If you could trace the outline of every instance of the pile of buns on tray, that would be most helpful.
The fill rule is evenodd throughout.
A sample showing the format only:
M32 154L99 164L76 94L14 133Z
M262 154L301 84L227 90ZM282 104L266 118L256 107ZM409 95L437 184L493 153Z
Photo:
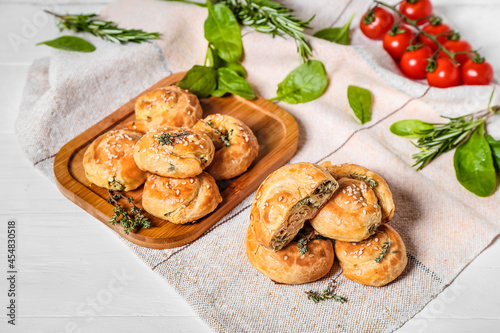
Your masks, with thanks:
M128 125L126 129L113 130L103 134L93 141L84 154L83 164L87 178L93 184L114 191L131 191L144 184L142 196L142 206L150 214L173 223L182 224L195 221L215 210L222 199L215 179L229 179L240 175L246 171L258 155L259 144L251 129L241 121L228 115L212 114L202 119L202 109L198 98L193 94L176 86L170 86L150 91L142 95L136 100L135 109L136 120Z
M251 208L250 222L245 240L246 254L251 264L260 272L275 282L286 284L301 284L318 280L330 272L336 255L345 277L361 284L380 287L387 284L397 278L403 271L407 263L406 248L399 234L386 223L393 217L395 207L389 186L381 176L363 167L353 164L332 165L329 161L320 165L301 163L286 165L270 174L257 190Z

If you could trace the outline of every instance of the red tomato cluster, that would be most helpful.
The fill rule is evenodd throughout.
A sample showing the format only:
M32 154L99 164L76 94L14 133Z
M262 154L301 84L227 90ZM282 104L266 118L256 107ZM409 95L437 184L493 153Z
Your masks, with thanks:
M475 52L467 41L460 39L460 35L454 31L438 17L434 16L432 3L428 0L403 0L399 5L398 11L402 19L399 23L394 24L394 17L390 12L378 5L367 12L360 21L360 29L367 38L378 40L383 40L383 47L399 65L403 73L411 79L427 79L429 86L444 88L456 86L462 83L469 85L489 85L493 79L493 67ZM442 45L441 49L433 40L434 37ZM455 61L451 58L450 53L454 56Z

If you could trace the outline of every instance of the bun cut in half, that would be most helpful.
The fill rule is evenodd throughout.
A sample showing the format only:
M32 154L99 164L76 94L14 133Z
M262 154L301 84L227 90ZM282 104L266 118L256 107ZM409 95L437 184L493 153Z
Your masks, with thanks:
M382 222L386 222L392 219L394 215L395 206L394 203L392 193L386 181L379 175L364 167L354 164L344 164L334 165L328 161L322 163L321 166L328 170L335 179L348 178L357 179L365 182L370 187L371 187L377 197L382 210Z
M250 225L258 242L268 249L278 251L289 243L303 227L305 221L314 217L319 209L328 201L338 186L337 182L330 173L318 165L307 163L297 163L284 166L270 174L257 190L251 208Z
M335 246L335 251L341 267L343 268L342 274L347 278L358 283L377 287L384 286L397 278L403 271L407 264L407 257L405 245L403 241L397 232L393 228L386 224L382 224L374 235L364 241L356 243L336 241Z
M378 199L371 187L364 182L360 180L348 178L342 178L338 180L339 188L331 198L310 222L312 226L319 234L332 239L344 241L358 242L374 234L377 228L381 223L382 212L378 203Z
M302 256L298 249L298 243L295 241L291 242L278 251L273 251L261 245L257 240L251 228L249 226L245 241L246 254L251 264L261 273L276 282L286 284L299 284L308 283L319 279L326 275L330 270L334 262L334 250L331 241L322 239L313 239L307 243L307 252Z

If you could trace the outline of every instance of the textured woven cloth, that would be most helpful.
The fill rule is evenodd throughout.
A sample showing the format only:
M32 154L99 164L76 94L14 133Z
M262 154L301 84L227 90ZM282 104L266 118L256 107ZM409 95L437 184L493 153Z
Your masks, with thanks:
M323 61L329 77L329 88L321 98L306 104L293 105L279 104L294 116L300 127L299 149L291 162L330 160L334 163L350 162L363 165L382 175L388 182L394 194L396 213L391 225L397 229L407 246L409 263L402 275L387 287L377 288L359 285L342 277L338 279L337 293L348 298L348 303L328 301L315 304L305 298L304 290L323 290L331 276L341 271L337 262L327 277L314 283L297 286L276 285L252 268L244 253L244 238L249 221L249 208L253 196L247 198L199 239L187 246L170 250L153 250L140 247L123 240L154 272L161 275L215 331L228 332L338 332L394 331L413 316L448 285L466 265L478 255L500 231L498 213L499 191L489 198L478 198L459 185L453 171L452 152L441 156L419 173L413 169L411 156L416 149L407 141L389 133L389 126L395 121L408 118L417 118L433 122L441 121L439 115L457 115L484 109L492 87L459 87L443 90L405 79L378 42L367 41L354 26L351 46L343 46L310 37L314 58ZM48 177L54 181L52 166L55 155L62 145L165 76L203 62L206 48L203 32L206 9L184 4L149 0L122 0L108 5L101 15L126 27L162 32L162 39L152 43L119 46L85 35L98 48L94 53L82 54L54 50L52 56L35 62L30 71L17 124L17 133L30 161ZM299 62L294 40L275 38L242 27L245 55L243 64L248 72L248 80L257 93L267 98L274 97L277 85ZM353 13L357 14L354 23L366 9L369 1L285 1L303 19L316 14L312 31L326 27L343 25ZM372 121L364 125L358 125L349 107L345 90L351 83L371 90L375 98ZM490 133L498 139L500 135L500 121L495 117L488 126Z

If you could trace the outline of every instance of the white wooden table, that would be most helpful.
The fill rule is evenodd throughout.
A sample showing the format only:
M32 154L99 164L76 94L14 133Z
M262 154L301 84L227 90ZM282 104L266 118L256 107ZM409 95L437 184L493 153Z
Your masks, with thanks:
M52 20L40 19L41 9L48 8L57 12L84 13L97 12L106 5L107 0L80 1L76 0L0 0L0 101L2 105L0 127L0 181L2 188L0 195L0 265L0 332L211 332L210 328L199 319L186 303L159 277L143 264L104 226L62 196L54 185L32 167L21 151L13 130L27 71L33 59L46 55L47 48L33 46L37 42L54 38L58 34ZM400 332L498 332L500 327L500 244L498 239L460 274L456 281L402 328ZM458 27L463 37L471 42L495 66L496 78L500 78L500 19L500 0L434 0L435 7ZM7 220L14 217L18 222L18 250L19 258L17 327L6 324L7 286L4 274L6 270L6 238ZM16 43L12 43L13 33L24 38Z

